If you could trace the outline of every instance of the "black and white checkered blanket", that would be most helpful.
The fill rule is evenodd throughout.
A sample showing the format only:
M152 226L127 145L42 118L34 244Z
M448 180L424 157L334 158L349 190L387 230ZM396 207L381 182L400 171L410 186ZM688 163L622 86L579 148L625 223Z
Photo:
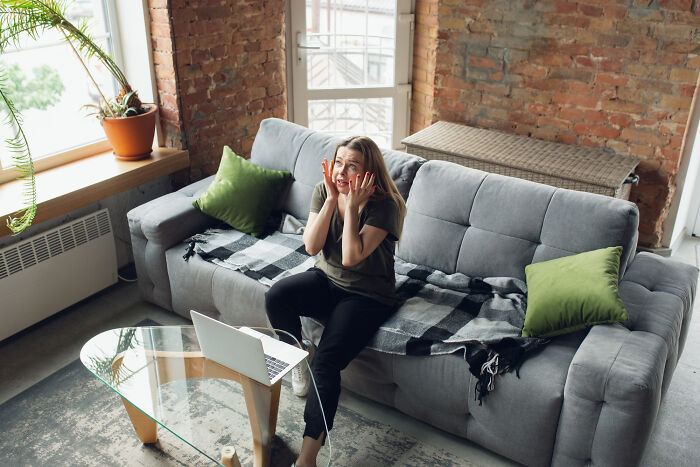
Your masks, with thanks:
M526 285L522 280L507 277L473 278L460 273L449 274L395 258L396 290L400 305L396 313L380 327L368 346L382 352L405 355L438 355L458 352L463 354L476 378L476 397L480 400L494 388L496 375L517 369L529 353L545 344L547 340L521 337L526 307ZM210 229L191 238L189 251L186 258L195 252L205 260L242 273L268 286L283 278L306 270L313 266L316 259L307 255L300 235L275 232L261 240L236 230Z
M265 285L270 286L281 279L307 270L315 264L316 258L308 255L300 235L283 233L276 231L262 239L257 238L233 229L223 229L213 228L190 238L190 250L194 244L194 251L205 260L229 269L238 271L260 282Z

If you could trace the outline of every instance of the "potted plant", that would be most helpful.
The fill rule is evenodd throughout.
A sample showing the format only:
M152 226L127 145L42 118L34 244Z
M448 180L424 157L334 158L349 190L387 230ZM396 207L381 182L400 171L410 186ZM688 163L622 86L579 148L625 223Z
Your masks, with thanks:
M88 23L84 20L76 26L65 17L68 3L60 0L0 0L0 54L9 46L19 45L20 38L27 37L37 40L45 30L57 30L71 48L87 73L100 97L100 104L94 107L117 158L134 160L146 157L150 154L154 135L157 106L150 104L143 104L112 57L101 49L88 33ZM13 159L18 171L18 178L26 180L26 207L15 217L8 218L8 226L14 234L20 233L32 223L36 210L36 194L33 163L29 146L21 126L22 120L7 91L5 71L0 68L0 105L4 102L7 115L6 122L17 130L15 136L6 142L13 155ZM121 89L115 98L107 99L85 63L89 58L95 58L101 62L115 79ZM123 135L124 130L128 136Z
M132 100L136 91L130 91L100 105L91 104L84 106L96 109L92 114L96 114L100 120L108 140L112 146L116 157L123 160L137 160L147 157L152 150L152 144L154 136L157 109L155 105L148 107L142 104L141 108L134 107Z

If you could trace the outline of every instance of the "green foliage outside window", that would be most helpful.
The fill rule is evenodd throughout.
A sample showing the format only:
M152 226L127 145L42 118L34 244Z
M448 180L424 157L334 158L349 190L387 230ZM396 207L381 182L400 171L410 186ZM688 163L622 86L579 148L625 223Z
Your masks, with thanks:
M7 75L6 90L12 98L15 108L20 112L31 109L46 110L54 105L65 90L65 87L56 69L46 65L34 67L32 71L33 76L30 80L16 63L10 66L4 66Z

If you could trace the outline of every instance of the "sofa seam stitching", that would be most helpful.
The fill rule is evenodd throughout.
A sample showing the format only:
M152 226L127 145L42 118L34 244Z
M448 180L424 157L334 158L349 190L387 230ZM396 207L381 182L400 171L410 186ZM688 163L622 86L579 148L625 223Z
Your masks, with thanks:
M471 200L471 203L467 220L467 225L464 225L465 229L459 246L452 270L457 272L457 267L459 263L459 259L461 255L461 252L468 229L472 226L470 218L474 207L474 203L477 195L488 175L487 173L481 180Z
M299 156L304 144L310 137L313 133L314 132L310 130L308 134L303 140L299 146L299 148L295 155L294 160L294 162L292 168L292 176L294 179L294 174L296 171L296 166L298 162Z
M612 360L606 374L605 379L603 386L603 391L599 413L598 417L591 441L588 458L592 460L592 453L601 419L603 407L603 405L605 402L605 396L612 369L619 356L624 344L627 340L627 335L625 339L619 346L615 356ZM633 331L628 330L628 335Z
M412 210L411 212L422 216L431 218L459 226L467 228L474 228L486 232L504 236L505 237L516 239L531 243L535 245L543 245L547 247L574 254L577 254L578 252L563 249L558 247L543 243L534 241L492 230L487 229L469 224L466 225L461 223L437 217L433 215L424 213L416 210Z
M675 296L683 300L686 298L690 298L689 294L685 293L685 289L679 288L669 283L663 286L668 288L676 290L682 294L682 297L670 291L659 288L654 290L650 289L645 285L640 282L630 279L624 279L619 282L628 282L636 284L642 287L647 290L651 293L658 293L656 292L665 293Z
M553 198L555 194L560 188L555 188L552 192L549 199L543 215L542 222L540 226L540 230L538 236L537 235L538 241L538 246L536 246L530 259L529 263L532 264L534 257L537 252L537 248L541 245L562 250L562 249L548 245L544 244L542 241L542 233L545 221L552 202ZM568 251L567 249L562 251Z

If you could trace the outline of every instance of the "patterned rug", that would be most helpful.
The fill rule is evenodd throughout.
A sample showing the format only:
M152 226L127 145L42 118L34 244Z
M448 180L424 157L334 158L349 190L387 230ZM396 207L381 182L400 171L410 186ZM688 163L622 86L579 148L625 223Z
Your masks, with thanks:
M80 361L76 360L0 406L0 465L23 466L180 466L213 465L207 458L163 428L158 428L159 441L152 445L143 445L137 438L120 400L117 395L85 369ZM367 418L340 405L330 439L333 445L332 464L338 466L467 466L472 464L449 453L422 442L389 426ZM212 378L169 382L161 395L174 412L182 410L196 413L196 419L202 421L196 432L202 443L214 446L234 445L243 465L253 465L252 439L244 401L239 384ZM273 442L272 466L289 466L299 451L303 429L304 400L293 395L286 380L281 393L277 432ZM183 405L182 391L195 394L196 385L210 385L208 393L217 393L216 398L191 398ZM318 465L326 465L328 458L327 444L319 456Z

